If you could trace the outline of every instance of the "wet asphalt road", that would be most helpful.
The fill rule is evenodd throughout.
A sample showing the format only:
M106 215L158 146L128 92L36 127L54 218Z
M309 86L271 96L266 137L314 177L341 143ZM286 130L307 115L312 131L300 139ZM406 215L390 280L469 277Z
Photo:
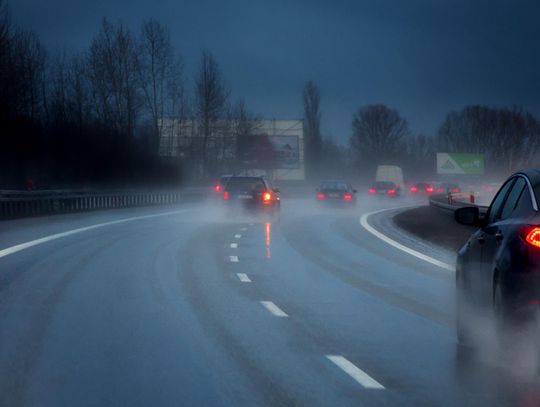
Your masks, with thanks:
M454 321L454 274L392 247L366 231L359 223L360 214L383 208L412 203L403 201L361 202L355 210L319 208L310 200L283 200L281 220L273 222L249 216L229 218L212 202L157 209L143 208L18 220L0 223L0 250L39 238L92 225L100 225L10 253L0 251L0 406L375 406L538 405L540 397L539 377L510 368L497 356L474 361L456 347ZM414 246L415 242L393 230L388 211L367 218L376 229ZM453 261L453 254L435 251L430 254L447 262ZM417 249L428 253L426 245L419 243Z

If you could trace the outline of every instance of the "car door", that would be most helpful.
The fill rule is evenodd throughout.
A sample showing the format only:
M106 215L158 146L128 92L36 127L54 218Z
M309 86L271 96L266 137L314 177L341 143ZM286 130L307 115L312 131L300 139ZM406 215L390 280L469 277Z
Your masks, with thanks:
M466 278L467 283L470 287L472 296L477 303L483 305L487 305L491 304L491 296L492 280L486 275L488 268L483 266L487 258L487 250L484 254L484 248L490 236L494 237L498 228L497 222L507 196L515 181L515 178L510 178L501 188L493 200L488 210L486 217L485 226L474 235L469 243L470 244L468 264L472 265Z
M486 301L491 301L493 293L493 284L494 272L497 267L496 261L500 250L503 245L505 237L509 236L510 229L513 229L512 215L517 205L519 200L527 186L526 181L522 176L514 177L513 183L498 213L494 213L491 223L483 229L485 241L482 247L482 272L485 283L485 291Z

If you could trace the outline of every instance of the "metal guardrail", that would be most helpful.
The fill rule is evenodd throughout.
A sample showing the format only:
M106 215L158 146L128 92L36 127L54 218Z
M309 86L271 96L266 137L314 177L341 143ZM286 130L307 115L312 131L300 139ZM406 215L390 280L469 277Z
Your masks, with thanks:
M106 192L86 191L64 191L0 191L0 219L6 219L63 213L88 211L93 210L131 207L161 205L175 204L180 202L181 195L180 191L163 191L143 192L115 191Z
M475 199L471 199L470 196L477 197L473 194L460 193L458 197L457 194L435 194L429 198L429 202L430 206L440 209L453 212L457 209L463 207L470 206L474 206L478 207L481 214L486 214L489 206L479 205L474 203ZM469 197L469 203L458 199L468 197Z

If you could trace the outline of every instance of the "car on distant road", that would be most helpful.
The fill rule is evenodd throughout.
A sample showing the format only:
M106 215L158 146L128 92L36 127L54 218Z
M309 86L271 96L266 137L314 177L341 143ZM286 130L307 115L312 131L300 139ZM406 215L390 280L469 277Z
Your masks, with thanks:
M378 196L384 196L395 197L401 195L401 189L397 187L397 186L394 182L382 181L377 181L372 184L368 190L369 195Z
M400 167L393 165L379 165L377 168L375 178L375 182L389 182L394 183L395 195L397 196L401 195L404 184L404 178L402 169Z
M475 338L478 321L469 316L476 313L493 317L497 327L510 327L517 323L530 321L539 316L540 304L540 216L539 209L540 187L540 169L515 173L500 188L492 201L486 214L482 216L479 207L473 206L457 209L454 214L456 221L462 224L480 227L458 253L456 269L457 315L457 326L458 338L461 343L470 343L471 338Z
M437 193L446 193L444 194L451 193L457 193L461 192L461 190L458 184L446 182L444 182L437 185L436 190Z
M419 182L410 186L409 191L413 194L419 194L430 195L434 193L435 193L436 189L435 188L434 183L424 182Z
M327 181L322 181L316 191L316 200L321 203L329 204L353 206L356 205L357 200L356 196L357 190L352 187L352 185L344 181L338 180L325 180Z
M279 214L280 208L280 191L272 185L271 181L264 177L244 176L230 176L223 189L222 198L227 207L233 210L260 212L275 215Z

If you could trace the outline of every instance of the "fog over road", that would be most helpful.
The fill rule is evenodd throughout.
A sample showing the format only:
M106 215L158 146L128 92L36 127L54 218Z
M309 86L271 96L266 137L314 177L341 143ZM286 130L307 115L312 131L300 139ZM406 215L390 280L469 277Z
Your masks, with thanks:
M454 273L419 259L377 238L360 224L361 215L375 210L413 204L404 200L370 201L361 198L355 210L317 208L312 199L283 199L281 220L272 222L253 217L228 218L216 202L186 204L171 208L141 208L8 221L0 224L0 279L0 406L241 406L474 405L536 405L540 399L538 377L512 372L493 360L471 362L457 351L454 321ZM369 224L389 237L412 244L392 228L389 211L367 217ZM445 262L453 262L453 254L430 250L420 243L414 249ZM47 236L55 237L12 253L4 249ZM54 234L100 224L62 237Z

